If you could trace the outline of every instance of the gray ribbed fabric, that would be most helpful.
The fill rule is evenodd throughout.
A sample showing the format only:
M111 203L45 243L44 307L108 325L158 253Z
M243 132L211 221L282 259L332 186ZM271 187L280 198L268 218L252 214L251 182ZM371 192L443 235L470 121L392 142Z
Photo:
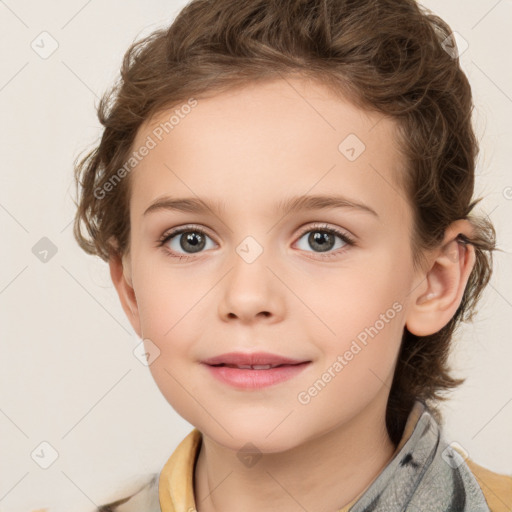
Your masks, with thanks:
M490 511L480 487L461 455L447 443L437 423L424 404L418 401L414 406L421 409L421 415L409 439L354 505L350 508L350 512L402 512L486 512Z

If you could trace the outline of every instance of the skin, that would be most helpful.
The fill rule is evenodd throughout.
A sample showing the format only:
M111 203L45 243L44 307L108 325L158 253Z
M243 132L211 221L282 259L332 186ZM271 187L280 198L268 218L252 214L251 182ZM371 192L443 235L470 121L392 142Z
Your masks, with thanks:
M110 260L111 276L129 321L148 348L156 345L161 353L149 368L161 392L179 414L204 434L194 476L196 507L200 512L338 510L363 492L389 462L395 449L385 429L385 411L404 326L417 335L434 334L455 315L474 262L474 248L452 242L458 233L471 234L471 224L461 219L448 228L443 245L428 254L427 268L414 270L410 242L413 215L397 180L403 162L394 140L394 121L359 109L331 93L321 85L298 78L255 84L204 99L139 163L130 176L133 185L130 201L131 242L129 254ZM312 362L302 373L287 381L259 390L238 390L214 379L199 361L235 350L248 352L265 351ZM307 405L299 402L296 396L311 387L365 328L372 325L397 302L402 308ZM276 204L287 197L305 194L338 194L372 207L379 217L354 209L303 210L292 215L272 212ZM225 201L224 211L203 214L162 210L143 216L150 203L166 195ZM160 248L157 241L171 228L197 224L207 232L206 245L199 254L180 248L180 234ZM350 235L356 243L350 246L335 236L327 252L335 255L329 258L307 239L320 222ZM352 132L367 146L355 161L349 161L337 147ZM235 250L250 235L264 251L250 264ZM169 118L171 110L143 124L133 146L140 147L158 124ZM257 463L248 468L236 455L249 441L263 454ZM169 257L171 251L189 260Z

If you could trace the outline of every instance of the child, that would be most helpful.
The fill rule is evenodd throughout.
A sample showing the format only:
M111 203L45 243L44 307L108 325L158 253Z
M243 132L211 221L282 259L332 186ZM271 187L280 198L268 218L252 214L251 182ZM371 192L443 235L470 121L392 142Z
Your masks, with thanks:
M143 489L98 509L102 511L226 512L241 511L491 511L512 510L512 476L497 474L472 462L461 447L445 442L438 403L443 393L465 381L451 377L447 360L454 331L461 321L471 319L478 300L491 276L495 234L491 221L472 214L475 160L478 146L471 124L472 92L455 53L449 26L410 0L192 0L168 29L160 29L127 50L118 84L100 101L99 118L105 129L100 144L75 166L79 195L74 233L82 249L107 261L124 310L142 343L151 373L170 406L195 427Z

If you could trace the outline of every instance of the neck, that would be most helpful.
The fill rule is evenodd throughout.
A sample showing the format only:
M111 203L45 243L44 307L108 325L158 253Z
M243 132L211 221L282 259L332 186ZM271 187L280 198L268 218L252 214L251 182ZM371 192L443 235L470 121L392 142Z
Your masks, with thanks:
M222 446L203 434L203 439L195 468L194 483L196 507L198 512L254 512L263 510L278 509L282 512L302 512L306 510L325 512L339 509L349 504L371 484L392 458L396 448L389 438L385 425L385 408L372 403L349 422L284 452L262 454L257 463L249 468L242 467L236 453Z

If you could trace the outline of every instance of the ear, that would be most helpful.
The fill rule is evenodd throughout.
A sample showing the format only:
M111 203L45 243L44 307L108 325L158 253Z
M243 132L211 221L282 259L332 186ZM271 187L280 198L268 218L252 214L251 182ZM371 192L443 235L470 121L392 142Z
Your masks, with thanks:
M412 298L406 320L406 326L409 332L418 336L426 336L438 332L450 321L455 314L461 302L466 285L475 262L475 255L474 246L463 242L457 239L458 234L462 234L469 238L472 236L473 231L471 223L467 220L461 219L450 225L445 232L445 236L440 248L432 252L426 272L419 276L422 281L421 285L416 288Z
M109 263L111 278L116 289L123 308L133 328L142 340L139 311L132 282L130 255L123 255L122 258L117 254L110 256Z

